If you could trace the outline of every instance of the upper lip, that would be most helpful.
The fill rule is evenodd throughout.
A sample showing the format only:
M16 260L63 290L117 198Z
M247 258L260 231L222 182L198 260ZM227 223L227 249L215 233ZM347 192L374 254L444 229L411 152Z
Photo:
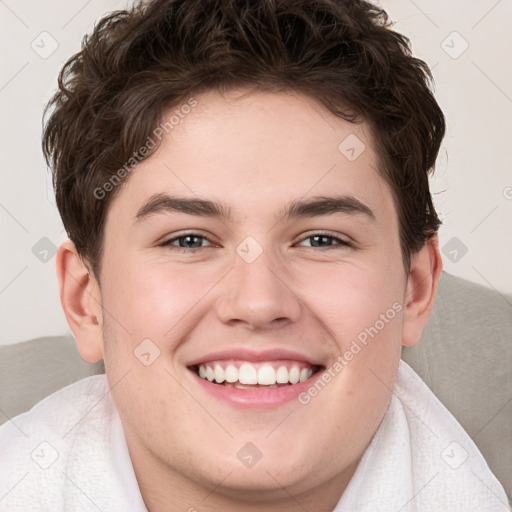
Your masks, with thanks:
M213 352L190 361L185 366L190 367L214 361L234 359L251 362L260 362L280 360L288 360L303 361L314 366L322 366L322 363L308 356L294 351L278 348L259 350L253 350L246 348L233 348L229 349Z

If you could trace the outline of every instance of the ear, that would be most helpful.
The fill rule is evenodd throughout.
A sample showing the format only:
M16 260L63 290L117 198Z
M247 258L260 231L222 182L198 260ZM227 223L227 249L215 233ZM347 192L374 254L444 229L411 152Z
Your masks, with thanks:
M83 360L92 363L103 358L103 337L102 328L103 322L100 287L92 272L87 269L72 242L68 240L59 247L56 260L57 266L57 273L60 290L60 299L66 318L76 340L79 353Z
M405 301L406 306L405 309L402 336L402 344L406 346L411 346L415 344L419 341L423 329L430 315L434 302L437 291L439 279L442 271L442 261L439 249L439 241L437 235L433 235L419 251L412 255L411 262L411 266L407 281Z

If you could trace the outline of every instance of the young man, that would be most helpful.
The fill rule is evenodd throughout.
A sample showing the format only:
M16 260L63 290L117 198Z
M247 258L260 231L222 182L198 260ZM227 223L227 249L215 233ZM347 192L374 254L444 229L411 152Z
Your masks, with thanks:
M436 233L439 223L428 188L428 172L433 168L445 128L443 115L429 88L428 66L411 56L407 39L391 30L384 11L366 2L341 0L279 0L240 1L157 0L105 17L63 69L44 132L44 153L53 167L57 203L70 240L60 247L57 263L62 305L84 361L105 361L106 375L87 378L58 392L1 428L0 494L2 510L237 511L508 511L505 494L468 435L400 357L401 346L416 344L431 311L442 266ZM450 444L469 453L467 461L455 470L440 455Z

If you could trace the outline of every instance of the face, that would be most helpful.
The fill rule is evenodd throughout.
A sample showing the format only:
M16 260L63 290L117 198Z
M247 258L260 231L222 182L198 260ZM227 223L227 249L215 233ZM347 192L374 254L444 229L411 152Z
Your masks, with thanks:
M175 125L152 156L137 166L109 208L100 278L103 309L103 350L108 380L123 423L138 477L145 471L211 488L221 494L251 496L260 499L299 493L330 482L348 479L386 411L399 360L406 276L401 256L397 216L390 188L376 171L377 159L366 124L354 125L334 116L309 97L290 93L250 93L238 90L223 94L211 92L196 96L197 105Z

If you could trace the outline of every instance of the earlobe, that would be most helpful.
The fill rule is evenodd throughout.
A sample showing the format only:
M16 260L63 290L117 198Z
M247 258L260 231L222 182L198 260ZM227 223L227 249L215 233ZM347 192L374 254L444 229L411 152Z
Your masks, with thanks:
M434 302L437 291L439 279L442 271L442 261L439 249L439 242L437 234L429 239L423 247L411 257L411 267L408 277L405 300L405 309L402 336L402 344L406 346L411 346L415 344L419 341L423 329L430 315Z
M59 247L56 260L61 303L67 320L75 338L79 352L83 360L92 363L103 358L103 347L102 326L103 322L101 302L101 295L99 285L95 277L87 269L72 242L68 240Z

